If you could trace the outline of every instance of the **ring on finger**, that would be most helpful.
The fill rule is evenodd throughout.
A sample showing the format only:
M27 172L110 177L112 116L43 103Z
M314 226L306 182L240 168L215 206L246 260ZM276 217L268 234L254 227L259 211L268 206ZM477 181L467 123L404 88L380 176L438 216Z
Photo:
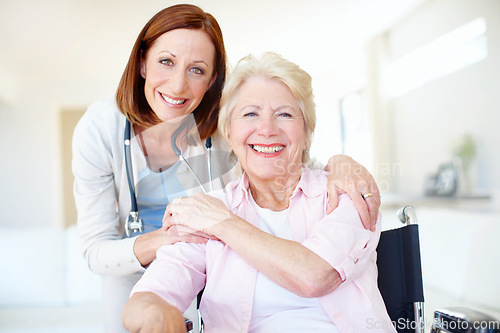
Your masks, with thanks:
M370 197L374 195L371 193L367 193L362 195L364 200L365 200Z

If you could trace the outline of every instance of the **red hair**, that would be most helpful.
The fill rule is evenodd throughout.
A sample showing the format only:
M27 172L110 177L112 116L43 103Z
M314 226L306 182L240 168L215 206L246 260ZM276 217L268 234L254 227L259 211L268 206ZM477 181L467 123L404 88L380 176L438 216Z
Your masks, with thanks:
M216 75L216 79L210 88L205 94L199 105L193 112L198 128L199 133L202 140L213 134L217 128L219 106L222 90L226 76L226 54L221 29L214 17L195 5L183 4L169 7L162 10L152 17L142 30L137 38L129 59L117 89L116 100L119 110L128 118L131 123L146 127L152 126L161 122L149 105L144 94L145 81L140 72L141 60L160 36L169 31L180 28L195 29L206 32L215 47L215 61L213 75Z

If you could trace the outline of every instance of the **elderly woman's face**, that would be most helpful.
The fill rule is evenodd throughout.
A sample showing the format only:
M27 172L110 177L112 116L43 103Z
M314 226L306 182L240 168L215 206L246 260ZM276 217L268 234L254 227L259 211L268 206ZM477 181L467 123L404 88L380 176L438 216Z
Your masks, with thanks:
M268 80L256 77L250 79L241 87L236 99L236 105L232 112L229 133L229 142L241 165L250 177L254 176L267 179L272 179L300 169L302 165L302 156L306 146L304 119L297 100L286 85L276 80Z

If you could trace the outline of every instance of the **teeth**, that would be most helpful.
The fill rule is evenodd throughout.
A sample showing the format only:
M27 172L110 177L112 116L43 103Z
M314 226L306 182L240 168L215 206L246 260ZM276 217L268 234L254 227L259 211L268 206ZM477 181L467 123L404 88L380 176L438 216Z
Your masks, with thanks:
M264 146L252 145L252 148L256 151L262 153L274 153L280 151L285 147L283 146Z
M169 98L169 97L162 94L161 95L165 101L171 104L178 105L183 104L186 100L183 99L175 100L171 98Z

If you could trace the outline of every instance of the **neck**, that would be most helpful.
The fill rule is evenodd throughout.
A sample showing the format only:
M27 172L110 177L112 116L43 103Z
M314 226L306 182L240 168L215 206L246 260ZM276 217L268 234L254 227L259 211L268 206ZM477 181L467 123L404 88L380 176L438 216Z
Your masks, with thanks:
M163 122L156 125L150 127L146 127L134 126L134 130L138 136L139 133L146 137L150 140L157 142L166 142L170 143L170 139L175 131L179 126L179 124L174 124L166 122Z
M254 200L260 207L269 209L275 211L281 211L288 208L289 204L289 200L300 179L300 172L280 179L278 178L271 180L258 180L249 178L249 185L252 196Z
M179 160L173 149L171 143L172 136L179 126L179 123L175 124L164 122L148 128L135 126L134 125L134 130L146 159L149 168L154 171L161 171L166 169ZM185 136L188 131L184 130L179 133L176 139L176 146L184 152L187 148L187 141Z

